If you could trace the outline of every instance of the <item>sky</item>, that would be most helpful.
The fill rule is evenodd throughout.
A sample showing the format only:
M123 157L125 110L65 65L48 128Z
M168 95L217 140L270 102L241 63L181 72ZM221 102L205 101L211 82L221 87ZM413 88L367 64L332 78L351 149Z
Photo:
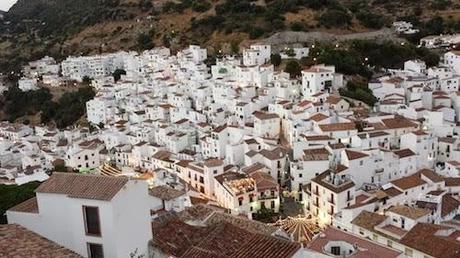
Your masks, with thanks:
M6 11L9 10L10 7L16 2L18 1L16 0L0 0L0 10Z

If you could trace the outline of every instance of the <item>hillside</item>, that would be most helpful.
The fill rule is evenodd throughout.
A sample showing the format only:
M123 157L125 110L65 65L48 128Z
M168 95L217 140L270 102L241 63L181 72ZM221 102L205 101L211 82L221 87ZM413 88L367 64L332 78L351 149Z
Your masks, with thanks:
M173 0L19 0L5 16L4 23L0 25L0 71L10 71L18 68L20 64L27 60L40 58L45 55L51 55L59 59L71 54L84 54L132 49L140 50L158 45L164 45L177 49L191 43L206 44L211 52L217 49L227 52L237 51L241 42L268 37L276 32L289 30L298 31L316 31L340 34L371 31L388 26L396 19L412 20L422 31L417 37L433 33L445 33L460 30L460 0L401 0L395 1L371 0Z

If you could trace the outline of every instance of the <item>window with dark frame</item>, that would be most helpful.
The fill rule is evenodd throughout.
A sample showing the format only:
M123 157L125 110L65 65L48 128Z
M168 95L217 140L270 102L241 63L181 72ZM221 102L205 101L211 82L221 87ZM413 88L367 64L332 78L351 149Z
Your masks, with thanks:
M331 248L331 252L332 254L337 256L341 255L341 251L340 248L341 250L340 246L332 246Z
M88 253L88 257L91 258L104 258L103 249L102 245L100 244L91 243L87 243Z
M101 236L100 222L99 215L99 211L98 207L84 206L83 207L83 213L85 225L85 231L87 235Z

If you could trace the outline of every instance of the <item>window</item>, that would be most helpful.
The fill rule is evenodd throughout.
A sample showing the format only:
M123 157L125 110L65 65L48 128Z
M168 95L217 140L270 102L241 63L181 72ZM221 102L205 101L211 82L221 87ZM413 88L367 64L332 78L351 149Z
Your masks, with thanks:
M101 234L100 226L99 213L98 207L95 207L83 206L83 212L85 228L85 231L87 235L93 235L100 236Z
M239 206L242 206L243 204L243 200L241 199L237 201L239 202Z
M104 257L103 252L103 248L101 244L87 243L88 255L89 258L102 258Z
M332 254L337 256L341 255L340 250L340 246L332 246L331 248L331 252Z
M361 165L359 166L363 166L363 160L361 160L359 164Z

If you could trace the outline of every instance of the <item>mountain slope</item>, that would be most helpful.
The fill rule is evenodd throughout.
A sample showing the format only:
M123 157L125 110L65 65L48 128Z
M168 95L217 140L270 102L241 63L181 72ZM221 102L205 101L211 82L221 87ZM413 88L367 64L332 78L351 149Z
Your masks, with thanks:
M71 54L83 54L132 49L138 50L156 45L164 45L177 49L191 43L205 44L212 49L221 49L227 52L236 51L239 44L245 40L266 37L276 32L285 30L306 31L323 31L342 34L344 33L368 31L391 25L391 22L402 17L419 25L423 30L422 34L460 31L460 0L402 0L394 1L372 0L259 0L255 1L241 0L99 0L19 0L6 15L6 23L0 25L0 71L9 71L18 68L24 61L39 58L45 55L51 55L59 59Z

